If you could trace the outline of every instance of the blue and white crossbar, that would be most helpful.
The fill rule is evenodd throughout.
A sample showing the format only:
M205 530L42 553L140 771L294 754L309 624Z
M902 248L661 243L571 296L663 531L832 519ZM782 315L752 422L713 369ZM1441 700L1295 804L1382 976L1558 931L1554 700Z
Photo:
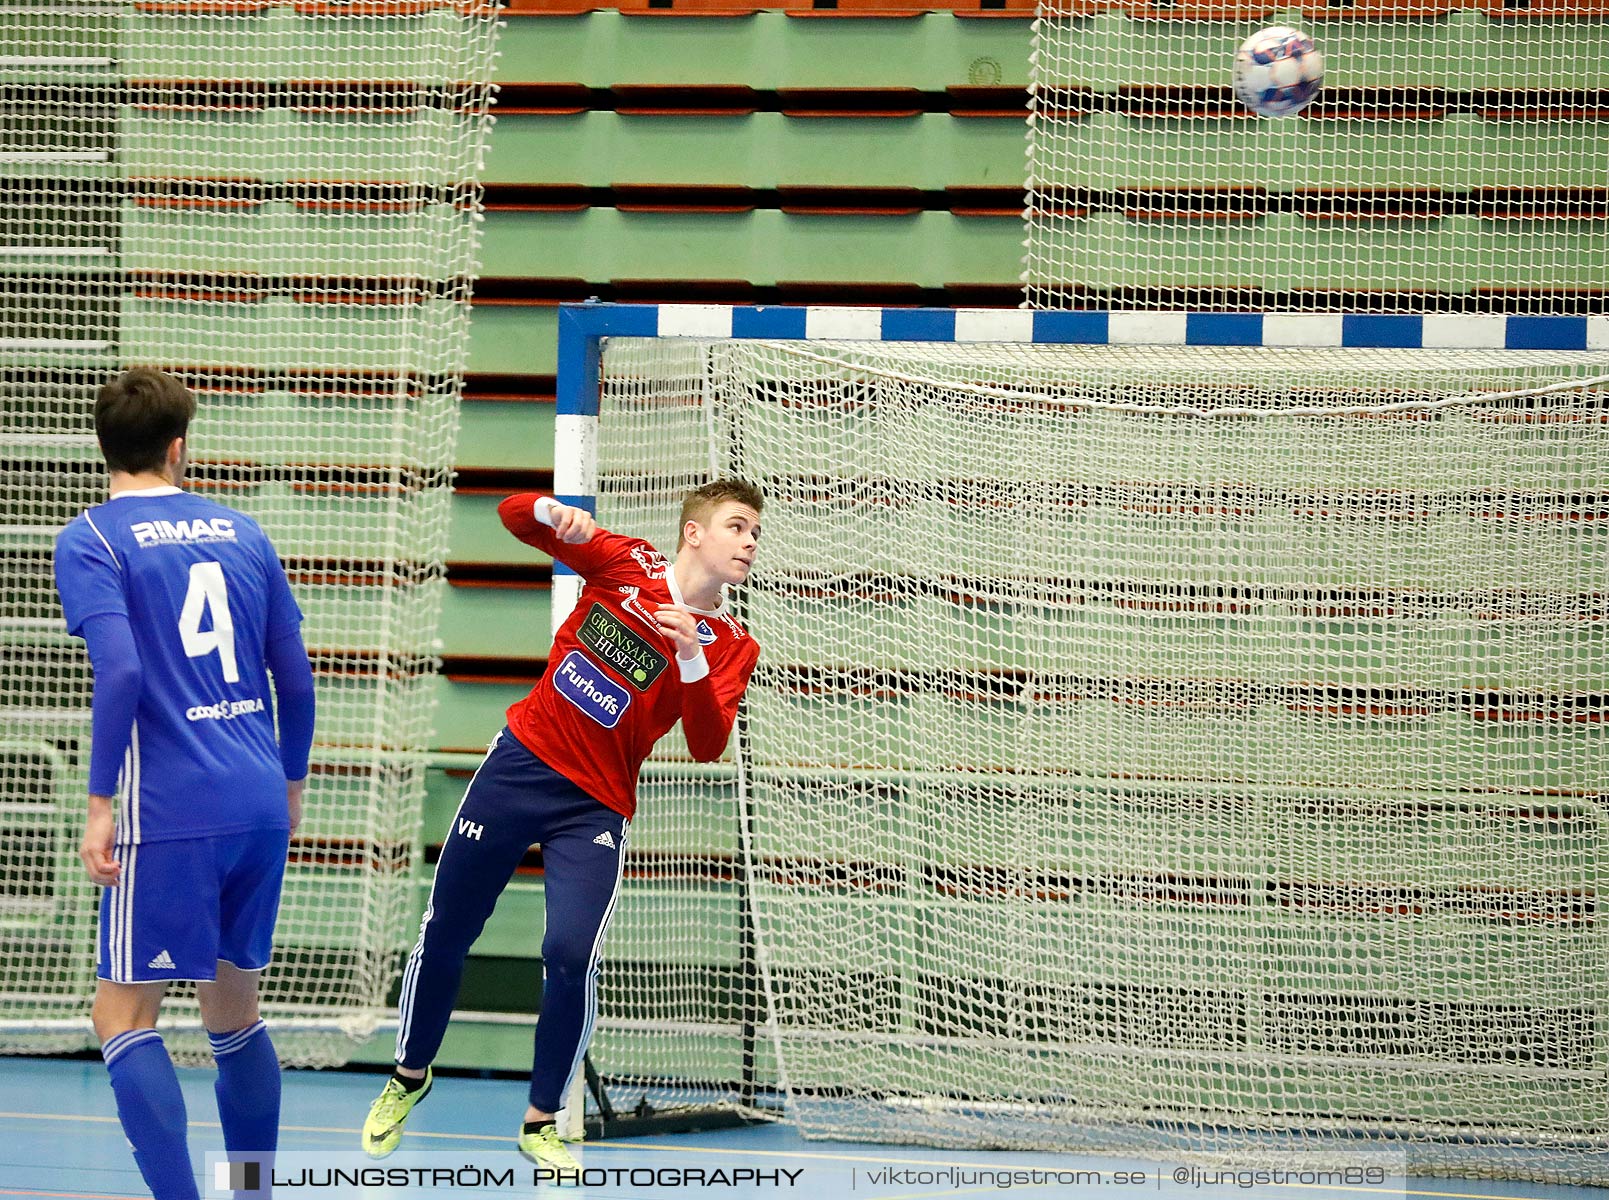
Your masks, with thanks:
M1070 344L1466 349L1609 351L1609 316L1521 316L1489 314L1244 313L971 309L584 303L561 305L559 312L557 399L559 416L597 416L600 340L609 337L677 337L711 339L848 340Z
M1152 312L971 309L613 304L591 302L560 306L559 319L558 401L560 414L596 413L597 342L609 336L795 340L857 340L1071 344L1408 348L1609 350L1609 316L1519 316L1496 314L1409 314Z
M1384 348L1412 348L1609 351L1609 316L1522 316L1495 314L1242 313L699 305L586 303L559 307L555 491L562 501L594 510L601 340L610 337L800 340L858 340L999 343ZM555 591L568 570L555 563ZM555 622L562 606L555 595Z

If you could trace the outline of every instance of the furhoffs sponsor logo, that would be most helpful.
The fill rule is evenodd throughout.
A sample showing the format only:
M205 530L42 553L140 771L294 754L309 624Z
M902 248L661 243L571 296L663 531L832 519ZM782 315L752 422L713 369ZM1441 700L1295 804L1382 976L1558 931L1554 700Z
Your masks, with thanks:
M572 650L560 663L554 675L554 688L564 697L605 728L614 729L631 703L630 694L615 682L599 667L578 651Z

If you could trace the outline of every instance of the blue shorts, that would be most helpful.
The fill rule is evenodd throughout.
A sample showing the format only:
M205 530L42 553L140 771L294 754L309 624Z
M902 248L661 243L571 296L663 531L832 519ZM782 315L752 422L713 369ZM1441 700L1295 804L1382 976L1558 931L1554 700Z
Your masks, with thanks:
M102 890L97 977L114 982L214 981L220 959L244 970L261 970L269 964L289 841L288 831L277 829L114 847L114 855L121 868L119 884Z

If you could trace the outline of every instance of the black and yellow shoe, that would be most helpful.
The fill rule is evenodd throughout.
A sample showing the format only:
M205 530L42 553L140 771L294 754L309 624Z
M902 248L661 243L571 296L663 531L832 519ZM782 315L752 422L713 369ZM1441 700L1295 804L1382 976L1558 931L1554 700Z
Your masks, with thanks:
M422 1086L410 1092L395 1076L388 1080L380 1095L372 1104L362 1131L362 1143L365 1153L374 1158L382 1158L393 1152L401 1141L404 1123L414 1107L427 1096L433 1084L433 1072L428 1067Z
M519 1151L537 1165L558 1172L576 1173L574 1179L559 1178L557 1182L579 1184L580 1164L560 1138L556 1127L551 1121L534 1127L528 1124L523 1127L518 1140Z

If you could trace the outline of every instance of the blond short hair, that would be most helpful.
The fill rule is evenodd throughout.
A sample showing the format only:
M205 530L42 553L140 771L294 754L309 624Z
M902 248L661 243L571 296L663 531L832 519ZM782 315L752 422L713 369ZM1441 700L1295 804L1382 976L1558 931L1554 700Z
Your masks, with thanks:
M691 520L706 525L711 515L720 504L731 501L747 505L758 515L763 510L763 497L758 488L746 481L734 479L720 479L700 486L692 490L684 497L678 529L677 550L684 544L686 523Z

